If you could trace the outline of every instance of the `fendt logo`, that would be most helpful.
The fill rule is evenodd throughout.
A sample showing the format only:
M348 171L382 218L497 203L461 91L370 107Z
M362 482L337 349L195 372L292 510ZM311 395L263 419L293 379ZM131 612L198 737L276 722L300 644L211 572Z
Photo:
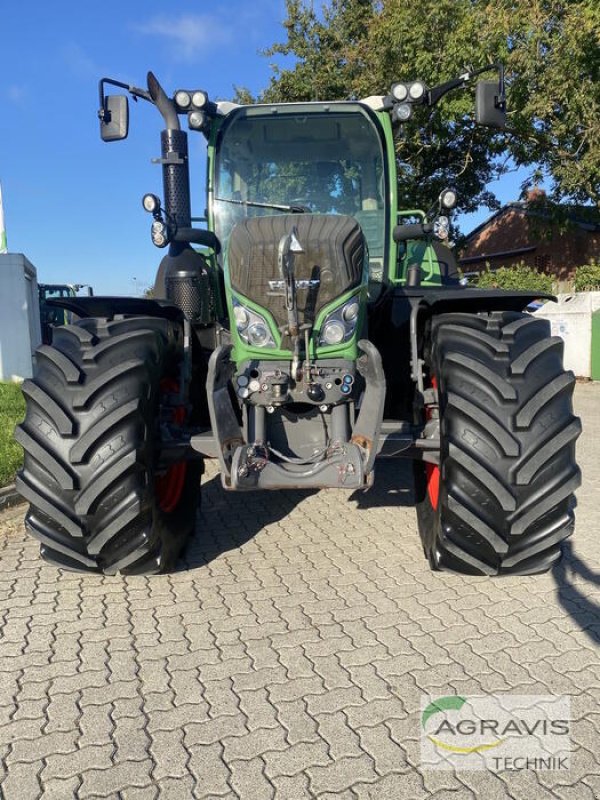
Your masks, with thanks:
M570 699L565 697L508 695L500 695L463 697L456 695L445 695L435 699L423 698L421 716L421 754L423 766L442 769L554 769L569 769L570 741Z
M296 289L308 289L317 288L320 284L320 279L307 279L305 280L295 280L295 285ZM285 282L282 280L269 280L268 283L270 291L285 291Z

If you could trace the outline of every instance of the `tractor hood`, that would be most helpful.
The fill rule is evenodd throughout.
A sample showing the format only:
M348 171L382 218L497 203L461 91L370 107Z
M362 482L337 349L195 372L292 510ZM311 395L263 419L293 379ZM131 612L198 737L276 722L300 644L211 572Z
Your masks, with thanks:
M227 261L232 290L271 312L278 326L285 326L287 322L283 277L280 271L278 256L280 241L294 230L303 252L294 253L294 272L300 324L309 323L312 327L320 310L336 298L361 284L366 264L366 248L362 230L354 218L343 215L285 214L247 218L237 223L232 231L229 243Z

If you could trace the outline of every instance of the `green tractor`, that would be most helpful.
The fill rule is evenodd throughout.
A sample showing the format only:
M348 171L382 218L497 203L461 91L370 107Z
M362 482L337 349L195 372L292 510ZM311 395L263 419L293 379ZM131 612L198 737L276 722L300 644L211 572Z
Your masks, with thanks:
M87 296L93 296L92 286L80 284L38 284L39 305L40 309L41 337L44 344L52 344L52 333L55 327L71 323L71 314L66 309L51 305L47 302L55 299L77 297L83 288L87 290Z
M164 202L152 193L143 197L155 246L167 249L157 274L153 299L104 297L70 298L51 301L79 319L55 330L52 344L37 349L35 378L23 384L28 413L15 435L26 453L17 488L31 504L25 521L46 559L64 569L145 575L171 569L194 526L205 458L217 458L225 491L300 488L368 489L373 483L377 457L413 460L420 536L431 567L469 574L528 574L546 571L560 558L562 541L573 532L573 493L581 478L573 455L581 424L572 412L573 375L562 368L562 339L550 336L548 323L527 313L531 293L475 290L461 285L448 239L448 214L457 199L448 188L429 213L398 208L394 136L418 105L434 106L448 91L468 86L481 69L430 89L419 81L393 84L389 94L354 101L251 105L211 101L204 90L178 90L169 98L151 72L145 90L106 78L100 82L100 129L105 142L128 136L128 95L155 104L165 123L161 135ZM208 143L206 214L192 218L187 135L179 119ZM505 115L502 69L497 80L477 82L476 113L479 124L502 127ZM127 93L106 95L107 84Z

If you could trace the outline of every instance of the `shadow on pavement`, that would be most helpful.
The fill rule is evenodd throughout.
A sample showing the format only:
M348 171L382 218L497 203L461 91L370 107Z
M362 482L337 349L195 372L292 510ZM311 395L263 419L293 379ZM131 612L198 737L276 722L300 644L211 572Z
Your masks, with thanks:
M202 484L202 494L201 507L197 515L195 532L180 560L177 570L185 570L204 565L228 551L238 548L253 538L265 527L281 520L291 513L303 500L314 494L316 490L289 490L242 492L228 492L222 488L220 475L216 475Z
M361 511L374 508L391 507L409 507L415 505L415 498L412 461L405 459L387 459L377 463L375 469L375 484L369 491L356 491L348 498L356 504L356 509Z
M195 530L177 566L177 571L187 570L207 564L225 552L238 548L253 538L265 527L278 522L285 518L305 499L315 494L317 490L285 490L246 492L228 492L223 489L219 474L202 483L202 494L201 509L198 513ZM354 510L361 511L384 507L405 507L415 505L411 461L389 460L377 463L374 487L367 491L354 491L344 502L351 502Z
M594 643L600 643L600 605L582 591L586 583L592 586L600 586L600 573L593 570L573 552L573 543L569 540L563 544L563 557L553 569L553 574L557 584L557 596L558 602L574 621Z

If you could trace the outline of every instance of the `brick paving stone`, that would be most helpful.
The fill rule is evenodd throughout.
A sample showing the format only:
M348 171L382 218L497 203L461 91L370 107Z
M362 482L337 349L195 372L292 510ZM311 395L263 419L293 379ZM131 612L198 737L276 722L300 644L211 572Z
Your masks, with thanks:
M216 742L210 745L192 746L188 748L189 755L188 768L195 781L194 795L198 797L209 797L226 795L232 791L229 782L231 771L222 758L223 746Z
M412 800L425 796L421 776L417 772L398 774L390 774L371 783L356 782L352 788L356 797L362 800ZM455 800L464 800L459 796Z
M298 700L281 702L276 705L277 718L287 732L287 741L292 745L301 742L310 742L318 739L317 728L317 724L314 718L307 713L306 702L303 698Z
M88 745L103 745L111 741L114 725L111 715L114 707L110 704L102 706L85 704L85 696L82 691L79 706L81 710L81 716L77 719L77 724L81 732L81 735L78 741L78 747L84 748Z
M55 779L66 779L79 776L89 769L110 769L112 765L113 744L109 743L99 745L85 745L65 755L55 754L46 757L46 765L41 775L43 783Z
M40 736L34 739L17 739L13 740L11 751L6 758L6 763L10 770L11 764L21 763L32 764L42 759L46 759L54 755L61 755L73 753L77 750L76 744L79 733L75 730L67 732L57 732Z
M271 800L275 795L275 788L269 781L265 775L264 771L265 767L263 760L259 758L253 758L252 760L234 761L230 762L229 766L231 773L230 784L241 798L252 798L252 800Z
M271 751L282 751L288 747L285 734L285 730L281 725L276 728L261 728L242 735L223 739L224 751L224 759L228 764L237 759L250 760Z
M276 798L293 798L293 800L314 800L314 796L309 789L309 779L307 775L303 774L300 774L290 777L283 776L274 778L272 782L276 790Z
M43 800L65 800L65 798L77 798L79 796L79 788L81 784L81 780L80 776L76 775L72 777L64 779L58 779L44 780L43 785Z
M310 767L306 770L310 778L310 789L317 796L325 792L339 792L347 789L357 783L371 783L377 780L378 776L374 769L373 760L365 753L356 758L341 758L326 767Z
M429 572L417 535L408 464L381 463L375 485L366 495L342 491L224 494L214 464L207 465L199 527L182 561L183 569L165 577L109 577L63 573L39 560L37 544L24 536L22 506L0 516L0 797L15 800L109 797L113 800L163 800L173 798L289 799L470 800L584 800L600 796L600 661L600 552L597 547L600 419L600 385L577 385L575 401L587 432L577 445L583 473L575 536L566 544L566 561L548 575L498 580ZM570 771L458 772L420 769L420 701L424 692L468 694L519 692L570 695L572 707L572 765ZM408 482L400 497L406 505L396 506L397 488ZM252 537L240 545L251 519Z
M292 777L312 766L327 766L333 763L330 754L329 744L320 738L316 741L307 742L305 741L296 743L284 750L267 752L263 756L265 763L265 774L275 783L277 778L283 776Z
M346 716L339 711L334 713L324 713L316 715L317 731L320 737L328 744L330 757L334 760L344 757L352 758L360 756L362 752L360 739L357 733L349 727Z
M182 778L187 775L188 754L183 746L183 735L181 730L156 730L150 734L151 740L149 751L154 763L152 774L153 779L159 781L165 777Z
M43 797L43 791L40 779L40 774L44 766L43 761L33 761L26 763L15 763L9 766L6 776L3 781L2 788L3 797L6 800L36 800Z
M160 788L157 784L155 784L142 787L124 787L121 791L119 800L146 800L158 800Z
M255 690L241 691L236 692L239 698L239 707L246 719L246 723L249 730L252 731L262 728L274 728L280 726L277 717L277 708L270 703L267 689L259 688Z
M382 777L391 772L405 772L409 767L405 751L391 738L389 730L383 724L375 727L364 727L358 728L358 735L362 750L372 757L377 773Z

